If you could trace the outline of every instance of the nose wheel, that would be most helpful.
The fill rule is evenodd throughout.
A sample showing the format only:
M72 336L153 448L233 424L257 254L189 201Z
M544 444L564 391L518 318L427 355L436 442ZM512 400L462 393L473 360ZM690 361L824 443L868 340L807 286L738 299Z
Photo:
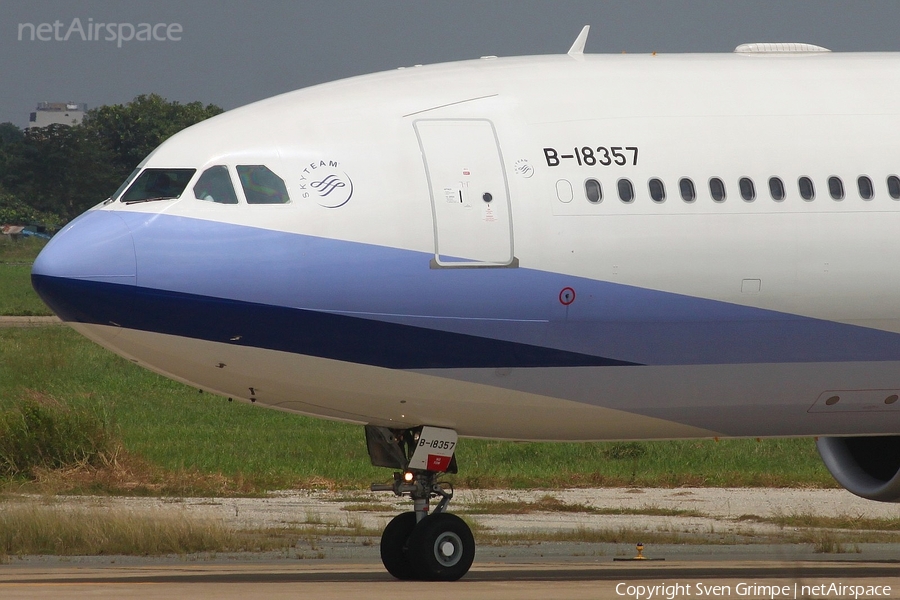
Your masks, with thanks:
M467 573L474 559L475 549L475 542L470 528L459 516L448 513L435 513L423 519L412 532L407 543L407 556L415 572L421 579L437 581L455 581Z
M397 579L404 580L416 579L416 571L408 557L408 542L410 537L417 525L415 513L411 511L402 513L393 518L384 529L381 540L380 549L382 562L388 572Z
M475 553L475 542L470 528L460 517L449 513L435 513L416 523L415 512L404 512L392 519L383 532L380 549L383 564L389 573L401 580L456 581L467 573L473 562Z
M454 581L464 576L472 565L475 553L475 540L470 528L459 516L444 512L453 494L451 485L436 481L442 471L409 467L410 465L440 467L445 471L456 472L456 465L452 450L456 443L456 433L451 430L426 427L409 430L395 430L367 425L366 432L370 457L376 466L387 466L404 469L403 473L395 472L393 484L372 484L372 491L391 491L398 496L408 495L414 502L414 511L401 513L392 519L383 531L380 547L382 562L389 573L399 580ZM441 498L434 510L428 513L431 498ZM425 447L425 459L416 455L417 449ZM448 450L443 455L433 453L436 449Z

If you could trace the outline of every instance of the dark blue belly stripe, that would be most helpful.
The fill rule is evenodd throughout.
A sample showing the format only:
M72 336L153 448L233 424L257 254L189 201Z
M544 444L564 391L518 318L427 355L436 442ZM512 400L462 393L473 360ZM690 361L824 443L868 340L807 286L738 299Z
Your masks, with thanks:
M612 359L533 345L336 314L231 300L103 282L32 275L33 286L48 305L65 321L120 326L126 328L319 357L396 369L541 367L574 366L624 366L637 364Z

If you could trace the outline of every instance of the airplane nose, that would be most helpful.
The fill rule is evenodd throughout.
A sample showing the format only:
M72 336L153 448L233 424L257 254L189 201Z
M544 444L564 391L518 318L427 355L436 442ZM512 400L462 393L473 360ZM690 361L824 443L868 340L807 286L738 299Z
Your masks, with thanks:
M55 235L35 260L32 270L32 285L44 301L64 320L82 320L81 316L73 312L74 307L84 304L84 291L92 286L108 284L134 285L136 281L136 259L133 239L130 230L122 218L113 211L94 210L77 218Z

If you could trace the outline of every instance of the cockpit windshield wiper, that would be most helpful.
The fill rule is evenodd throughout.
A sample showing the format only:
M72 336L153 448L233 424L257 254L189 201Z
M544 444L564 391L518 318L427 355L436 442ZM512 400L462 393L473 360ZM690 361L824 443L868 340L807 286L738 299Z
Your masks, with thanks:
M125 201L124 204L129 205L139 203L149 202L163 200L178 199L179 196L156 196L154 197L144 198L135 200Z

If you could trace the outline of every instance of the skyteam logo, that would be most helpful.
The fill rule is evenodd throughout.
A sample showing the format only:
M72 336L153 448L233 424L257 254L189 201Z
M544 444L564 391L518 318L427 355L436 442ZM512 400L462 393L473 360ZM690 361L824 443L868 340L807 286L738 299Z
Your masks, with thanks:
M310 185L318 192L321 197L326 197L332 194L336 190L346 186L345 182L341 178L334 174L330 174L323 180L312 182Z
M514 165L514 170L516 174L522 177L527 178L532 177L534 173L534 169L527 159L521 159L516 161Z
M353 195L353 182L347 173L341 170L338 161L321 161L311 163L303 170L300 187L303 192L303 198L313 197L319 205L328 208L338 208L346 204Z

